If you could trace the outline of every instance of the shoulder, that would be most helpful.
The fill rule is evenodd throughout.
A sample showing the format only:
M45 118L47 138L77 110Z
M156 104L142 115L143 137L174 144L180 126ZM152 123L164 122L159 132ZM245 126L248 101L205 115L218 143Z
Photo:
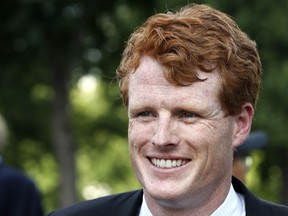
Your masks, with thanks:
M17 197L18 203L23 202L28 203L32 203L36 204L36 201L40 206L41 204L41 194L36 185L35 182L19 170L8 166L1 166L0 171L0 200L10 200L11 202L15 202L15 198Z
M124 193L107 196L87 201L83 201L79 203L70 206L66 208L61 209L50 214L50 216L84 216L82 215L89 216L99 216L103 215L107 216L112 215L136 215L141 205L142 201L142 197L143 193L141 189L136 191L132 191Z
M251 191L248 190L244 184L237 179L233 177L232 182L233 186L236 192L241 194L244 196L245 202L246 212L247 216L256 216L260 215L265 216L275 215L280 216L284 216L288 215L288 207L283 205L280 205L260 199L254 195Z
M27 177L24 173L17 169L7 166L1 166L0 175L0 184L10 185L10 184L15 186L16 185L20 186L24 184L25 185L33 187L34 185L33 181Z
M261 200L260 198L260 201L261 205L265 207L263 212L266 212L267 215L272 215L283 216L287 216L288 214L288 206L281 205L266 201L267 200Z

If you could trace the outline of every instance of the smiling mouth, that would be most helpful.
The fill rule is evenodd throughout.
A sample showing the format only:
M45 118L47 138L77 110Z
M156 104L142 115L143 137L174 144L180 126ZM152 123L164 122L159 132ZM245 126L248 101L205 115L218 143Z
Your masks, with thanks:
M169 168L173 168L180 167L188 163L191 160L185 160L177 159L179 160L169 159L162 159L154 158L150 158L151 163L155 166L157 167L169 169Z

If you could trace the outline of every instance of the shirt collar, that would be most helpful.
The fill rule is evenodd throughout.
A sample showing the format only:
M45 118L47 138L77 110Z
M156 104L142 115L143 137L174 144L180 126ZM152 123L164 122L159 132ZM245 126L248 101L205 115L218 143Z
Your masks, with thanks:
M145 199L144 192L143 195L142 203L140 211L139 216L153 216L148 207Z
M229 192L226 198L222 204L217 208L215 212L210 215L213 216L219 216L228 215L232 216L234 215L245 216L246 214L244 197L243 195L235 192L234 188L231 183Z
M243 195L236 193L232 185L233 184L231 184L228 195L227 196L223 203L216 209L217 210L210 215L213 216L220 216L227 215L231 216L235 215L240 216L244 216L246 215L245 204ZM145 198L143 193L143 196L142 203L140 211L139 216L153 216L148 207Z

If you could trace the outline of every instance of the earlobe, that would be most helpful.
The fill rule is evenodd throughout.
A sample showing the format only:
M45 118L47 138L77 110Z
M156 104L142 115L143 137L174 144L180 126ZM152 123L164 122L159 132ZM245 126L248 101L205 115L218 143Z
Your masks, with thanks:
M241 145L249 135L250 133L253 117L254 113L254 109L252 105L249 103L245 103L242 107L242 108L241 112L237 115L234 117L236 118L235 121L234 136L233 147L235 148Z

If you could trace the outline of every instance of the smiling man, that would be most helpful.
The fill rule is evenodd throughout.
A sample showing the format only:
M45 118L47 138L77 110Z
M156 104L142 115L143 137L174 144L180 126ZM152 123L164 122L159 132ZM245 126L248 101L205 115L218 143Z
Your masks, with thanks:
M219 87L221 82L219 72L207 73L197 70L199 78L203 80L187 86L177 86L167 81L163 75L164 67L151 57L143 56L137 69L129 78L129 103L128 107L129 119L129 143L131 159L135 172L144 189L144 197L152 211L155 215L169 215L171 211L183 215L192 215L192 213L203 215L210 215L225 199L230 188L232 156L223 156L229 152L233 155L233 148L241 143L249 132L253 109L249 103L243 105L243 111L240 118L232 116L225 116L218 98ZM165 209L165 205L174 207Z
M226 216L254 216L288 215L288 208L258 199L238 180L232 176L233 153L236 147L240 146L249 135L259 92L261 77L261 65L255 43L242 32L231 18L223 13L204 5L189 5L175 13L157 14L151 17L130 36L120 65L117 71L117 76L123 100L128 110L129 121L128 136L131 163L143 190L134 191L105 197L80 203L56 212L51 215L74 216L110 215L131 216L137 215L172 216L176 215L185 216Z

